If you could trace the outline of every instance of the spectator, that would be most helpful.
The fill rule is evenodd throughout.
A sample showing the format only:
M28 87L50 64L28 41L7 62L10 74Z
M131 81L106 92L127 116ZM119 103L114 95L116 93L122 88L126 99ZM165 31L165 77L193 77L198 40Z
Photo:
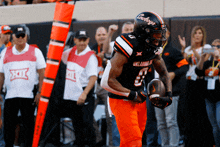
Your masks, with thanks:
M134 28L134 23L133 23L129 21L127 22L125 22L122 26L122 34L127 33L133 32Z
M108 55L109 56L111 55L113 51L114 41L112 41L112 37L114 34L118 29L118 25L112 24L114 25L110 25L108 29L107 39L105 41L103 45L103 49L104 53ZM135 25L131 22L125 22L122 26L121 34L122 32L122 34L127 33L129 33L133 32L134 26Z
M0 29L0 54L2 50L6 47L11 46L11 44L10 40L12 31L10 26L6 25L2 25Z
M190 65L186 75L187 81L186 87L185 108L186 123L185 138L185 147L199 146L200 147L207 147L212 146L211 140L213 139L212 134L210 131L211 129L211 125L208 119L208 117L206 113L205 102L203 98L204 96L204 91L203 82L204 84L202 77L198 77L195 72L195 69L197 64L200 59L202 51L202 48L211 48L210 44L206 44L206 33L205 29L201 26L196 26L192 28L191 37L191 45L186 48L185 47L186 44L184 39L182 39L179 35L179 40L182 47L183 55L184 53L184 58L186 58L189 64ZM204 60L205 61L207 61L209 57L207 54ZM184 52L183 48L185 48Z
M14 147L19 146L23 143L24 143L24 137L23 133L24 134L21 116L20 109L18 113L17 123L15 131L15 136ZM21 24L18 26L23 26L25 28L25 32L27 36L27 44L29 39L30 41L30 31L28 27L27 28L26 24ZM38 92L38 73L37 75L34 91L34 98L36 95L37 90ZM34 114L36 117L37 107L35 107L35 112ZM40 48L37 45L33 47ZM29 46L33 46L33 44L29 44ZM13 40L11 40L12 42L13 45Z
M37 105L40 97L40 92L42 84L45 69L46 65L42 52L37 48L30 46L26 43L27 41L27 36L25 28L22 26L17 26L14 30L12 35L14 44L16 44L12 47L8 47L2 51L1 55L0 66L0 80L1 78L0 89L1 89L5 80L6 91L7 90L5 98L4 117L4 127L5 129L4 134L6 147L13 147L15 136L15 129L17 116L19 109L21 113L22 120L25 130L25 142L24 146L28 147L32 145L33 134L34 128L34 115L35 105L33 105L34 101ZM33 92L36 81L37 74L39 74L39 90L34 99L34 94Z
M196 73L199 77L204 76L205 78L205 87L206 91L205 94L206 108L209 119L213 129L213 134L215 142L215 147L220 147L220 101L219 97L220 93L219 88L220 90L220 84L219 75L220 75L219 71L220 47L220 41L219 39L215 39L212 43L212 46L216 48L215 51L210 53L212 56L212 60L208 61L210 60L204 62L204 57L209 53L204 53L202 54L199 62L196 69L195 68Z
M65 79L66 69L66 65L62 62L60 62L59 68L53 88L50 98L50 102L48 106L47 111L44 122L43 129L42 127L41 139L40 144L44 145L45 144L52 144L56 146L61 145L62 142L64 144L68 141L68 143L69 144L71 144L74 139L75 141L75 138L69 137L71 138L66 138L68 137L64 134L66 128L65 126L72 122L72 120L68 118L64 118L68 116L59 110L62 109L60 105L63 98L64 87L65 83L64 84ZM69 31L65 43L64 51L71 48L75 45L74 40L75 32ZM46 47L47 53L49 48L49 47L49 43ZM69 129L67 130L69 131L71 130L71 133L73 133L71 129ZM61 126L56 124L59 124L61 121ZM71 139L71 141L67 140L67 139ZM68 120L68 122L65 121ZM71 127L72 129L72 124ZM62 138L61 140L59 139Z
M186 47L185 37L181 38L180 34L179 36L178 34L178 38L181 45L181 51L184 57L185 58L189 61L190 64L192 59L194 63L191 64L193 64L197 63L200 58L200 55L202 47L206 48L210 48L212 47L208 44L206 44L206 34L205 29L201 26L196 26L192 29L191 36L191 46ZM206 60L207 60L209 56L206 56ZM195 66L193 66L194 68L195 70Z
M96 52L97 56L99 56L102 60L104 57L103 44L106 39L107 35L107 30L103 27L98 27L96 31L95 38L95 39L97 43L95 44L91 47L93 51L94 50Z
M29 1L31 0L12 0L12 5L19 5L32 4L32 0L30 3Z
M32 4L32 0L3 0L2 5L6 6L9 5L19 5Z
M1 109L2 105L1 103L0 105L0 126L2 137L3 135L3 130L2 129L3 125L2 116L2 111L1 113L2 107ZM3 137L2 139L0 144L0 146L4 146L4 142L2 142L3 141Z
M10 40L12 31L10 26L6 25L2 25L0 28L0 54L4 48L10 46L11 46L11 44ZM3 119L4 103L5 99L4 97L5 91L5 90L4 86L3 86L1 94L2 97L2 101L0 101L1 107L1 111L2 121ZM0 146L4 146L5 144L4 139L4 135L3 133L4 127L2 122L2 126L0 130Z
M149 67L152 63L155 69L157 70L166 86L167 95L170 102L168 105L171 103L171 93L172 89L170 80L164 63L161 57L158 55L165 39L165 31L164 22L161 17L153 12L141 12L135 19L134 33L123 34L116 38L114 46L115 51L112 58L105 69L102 79L101 83L102 87L107 89L110 92L109 97L110 106L113 113L116 119L117 125L120 135L120 147L142 147L142 136L145 128L147 117L146 102L145 102L147 95L144 91L143 80L147 73ZM145 31L146 27L149 29L150 33ZM154 30L155 27L158 30Z
M170 40L168 40L170 36L170 29L168 25L167 24L167 28L166 35L167 41L165 45L163 47L164 49L162 54L162 58L163 58L169 74L170 78L172 82L172 90L173 95L172 100L172 104L164 109L155 108L155 110L157 122L158 129L161 137L162 143L162 147L177 147L179 144L179 130L177 122L177 112L179 96L181 91L181 90L186 87L181 83L182 76L184 78L186 73L188 69L188 65L187 61L183 57L181 53L178 49L172 47Z
M74 40L76 46L67 50L63 54L62 59L63 63L67 65L66 72L65 86L64 91L63 102L61 103L61 107L66 114L72 119L73 127L75 131L76 140L74 144L78 145L79 147L83 147L86 145L93 147L95 146L95 131L93 127L93 122L94 100L94 85L97 79L97 71L98 63L93 51L92 52L88 45L90 39L86 30L79 30L76 34Z
M107 126L107 131L109 135L109 146L113 145L112 144L112 139L111 126L111 122L109 119L107 103L106 99L107 101L108 92L100 86L100 83L101 79L105 66L106 62L106 58L104 56L103 48L103 44L106 39L107 35L107 31L104 27L100 26L102 27L98 27L96 30L95 38L96 42L91 48L94 52L95 51L98 61L98 78L95 91L97 99L95 101L95 110L99 102L106 104L105 105L105 110ZM98 126L94 118L94 126L96 130L97 144L96 146L105 145L106 145L106 138L102 138L106 136L102 136Z
M11 27L10 27L7 25L2 25L0 29L0 54L4 48L8 46L10 46L11 43L10 42L11 33L12 33ZM5 89L3 90L2 91L2 99L0 100L1 102L0 101L1 107L1 113L0 115L2 116L2 120L1 121L3 120L4 104L5 99L4 96ZM2 126L0 130L0 146L4 146L5 145L4 140L4 135L3 133L4 127L2 122L1 126Z
M0 146L5 146L4 138L3 129L3 114L2 116L3 110L2 112L3 108L2 110L2 105L4 105L4 103L0 103Z
M63 0L32 0L33 2L33 4L44 3L52 3L65 1ZM73 1L71 0L65 0L67 1Z
M114 25L110 25L108 29L107 37L104 42L103 45L103 50L105 54L106 58L110 59L113 51L114 41L111 41L112 39L113 34L118 30L118 25L112 24ZM110 134L112 134L111 139L112 137L112 145L115 146L119 146L120 142L120 137L119 133L115 119L114 115L111 114L112 118L111 120L111 124L108 125L112 126L108 128L110 128L112 133ZM121 33L123 34L125 33L129 33L133 32L134 26L135 25L131 22L125 22L122 27Z
M11 5L11 0L4 0L0 1L0 6L4 6Z

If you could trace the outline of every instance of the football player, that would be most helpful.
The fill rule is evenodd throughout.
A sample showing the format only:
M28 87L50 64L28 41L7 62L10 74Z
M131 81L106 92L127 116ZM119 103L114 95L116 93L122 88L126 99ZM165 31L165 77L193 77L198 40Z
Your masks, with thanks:
M109 97L110 97L109 101L110 105L112 111L115 116L120 135L120 147L142 147L142 135L145 129L146 122L147 118L146 109L146 99L147 95L144 91L143 79L144 79L148 72L149 67L152 63L156 70L159 74L161 79L165 85L166 91L166 96L170 99L169 104L163 106L168 106L172 101L171 96L172 98L172 90L171 81L168 74L166 67L163 60L160 55L163 46L166 40L165 34L166 32L166 27L163 20L161 16L160 16L154 12L147 12L143 12L137 15L134 21L134 31L127 34L123 34L116 38L114 46L114 50L112 59L108 63L103 75L101 82L101 86L110 92Z

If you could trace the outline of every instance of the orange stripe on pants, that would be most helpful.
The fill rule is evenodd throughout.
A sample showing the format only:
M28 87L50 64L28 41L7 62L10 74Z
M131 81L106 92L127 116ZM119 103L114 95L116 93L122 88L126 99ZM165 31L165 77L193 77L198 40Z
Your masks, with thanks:
M130 101L126 101L122 99L116 99L110 98L109 101L111 109L116 119L117 126L120 134L120 147L142 147L142 136L145 129L147 118L147 114L146 101L142 103L138 104L135 104Z

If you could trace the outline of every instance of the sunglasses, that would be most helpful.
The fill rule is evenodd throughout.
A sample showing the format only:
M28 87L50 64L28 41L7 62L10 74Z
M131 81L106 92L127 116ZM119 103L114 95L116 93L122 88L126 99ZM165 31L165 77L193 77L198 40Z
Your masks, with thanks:
M212 47L215 47L220 48L220 45L212 45Z
M16 38L20 38L20 37L24 38L25 36L25 34L18 34L17 33Z

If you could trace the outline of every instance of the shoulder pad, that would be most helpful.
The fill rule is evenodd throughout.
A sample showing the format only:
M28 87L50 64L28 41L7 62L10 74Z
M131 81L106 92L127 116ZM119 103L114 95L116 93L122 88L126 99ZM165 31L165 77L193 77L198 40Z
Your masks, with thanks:
M133 35L129 34L123 34L117 37L115 42L114 45L114 50L121 53L127 57L128 58L130 58L131 54L132 56L133 50L133 46L135 45L133 45L136 39L137 38Z

